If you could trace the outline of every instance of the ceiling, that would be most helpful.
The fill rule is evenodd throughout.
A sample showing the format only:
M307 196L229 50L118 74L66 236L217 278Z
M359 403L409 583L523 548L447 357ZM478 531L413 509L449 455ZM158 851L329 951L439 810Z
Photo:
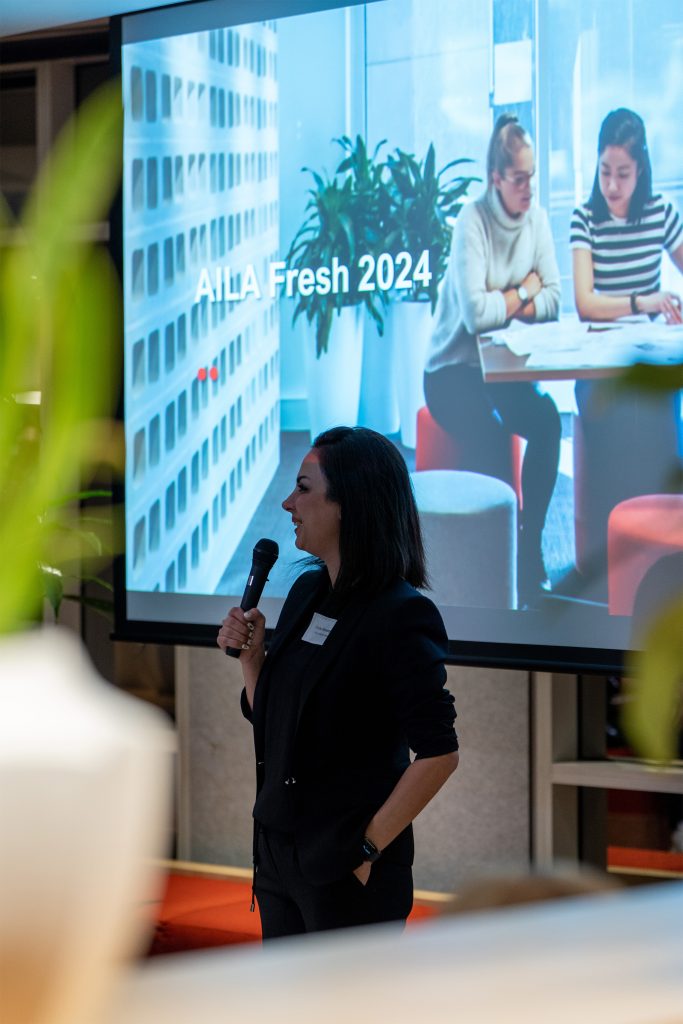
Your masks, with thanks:
M88 21L136 10L158 7L170 2L181 3L188 0L0 0L0 36L6 36L83 21Z

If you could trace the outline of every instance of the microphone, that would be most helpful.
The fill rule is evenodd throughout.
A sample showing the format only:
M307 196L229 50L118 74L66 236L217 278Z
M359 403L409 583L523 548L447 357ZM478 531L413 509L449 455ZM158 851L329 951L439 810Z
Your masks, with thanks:
M247 611L257 606L262 593L270 571L278 558L279 552L278 543L265 537L258 541L253 550L252 563L240 606L243 611ZM227 647L224 654L238 658L242 653L241 649Z

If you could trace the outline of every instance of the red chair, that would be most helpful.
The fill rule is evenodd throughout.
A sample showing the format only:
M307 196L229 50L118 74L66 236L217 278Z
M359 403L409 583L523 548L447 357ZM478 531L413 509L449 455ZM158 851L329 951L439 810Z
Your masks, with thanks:
M417 412L417 435L415 465L416 471L462 468L463 458L462 445L435 421L426 405ZM510 448L510 481L518 499L519 507L522 507L521 473L525 443L520 436L512 434Z
M663 557L683 551L683 494L655 494L631 498L618 504L611 512L608 523L608 579L609 613L616 615L632 615L638 588L649 568Z

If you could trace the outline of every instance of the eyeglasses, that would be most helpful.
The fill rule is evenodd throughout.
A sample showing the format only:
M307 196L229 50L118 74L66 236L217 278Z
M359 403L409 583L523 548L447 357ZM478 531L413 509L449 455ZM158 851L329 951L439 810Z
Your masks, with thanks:
M504 180L511 184L515 189L520 190L533 184L536 171L529 173L520 172L513 175L512 177L504 176Z

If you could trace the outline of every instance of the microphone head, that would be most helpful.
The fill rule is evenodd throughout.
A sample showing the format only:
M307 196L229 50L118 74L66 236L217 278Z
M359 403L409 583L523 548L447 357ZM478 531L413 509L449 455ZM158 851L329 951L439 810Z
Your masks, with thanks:
M272 567L276 561L279 555L279 548L276 542L267 538L263 538L258 541L253 550L253 561Z

